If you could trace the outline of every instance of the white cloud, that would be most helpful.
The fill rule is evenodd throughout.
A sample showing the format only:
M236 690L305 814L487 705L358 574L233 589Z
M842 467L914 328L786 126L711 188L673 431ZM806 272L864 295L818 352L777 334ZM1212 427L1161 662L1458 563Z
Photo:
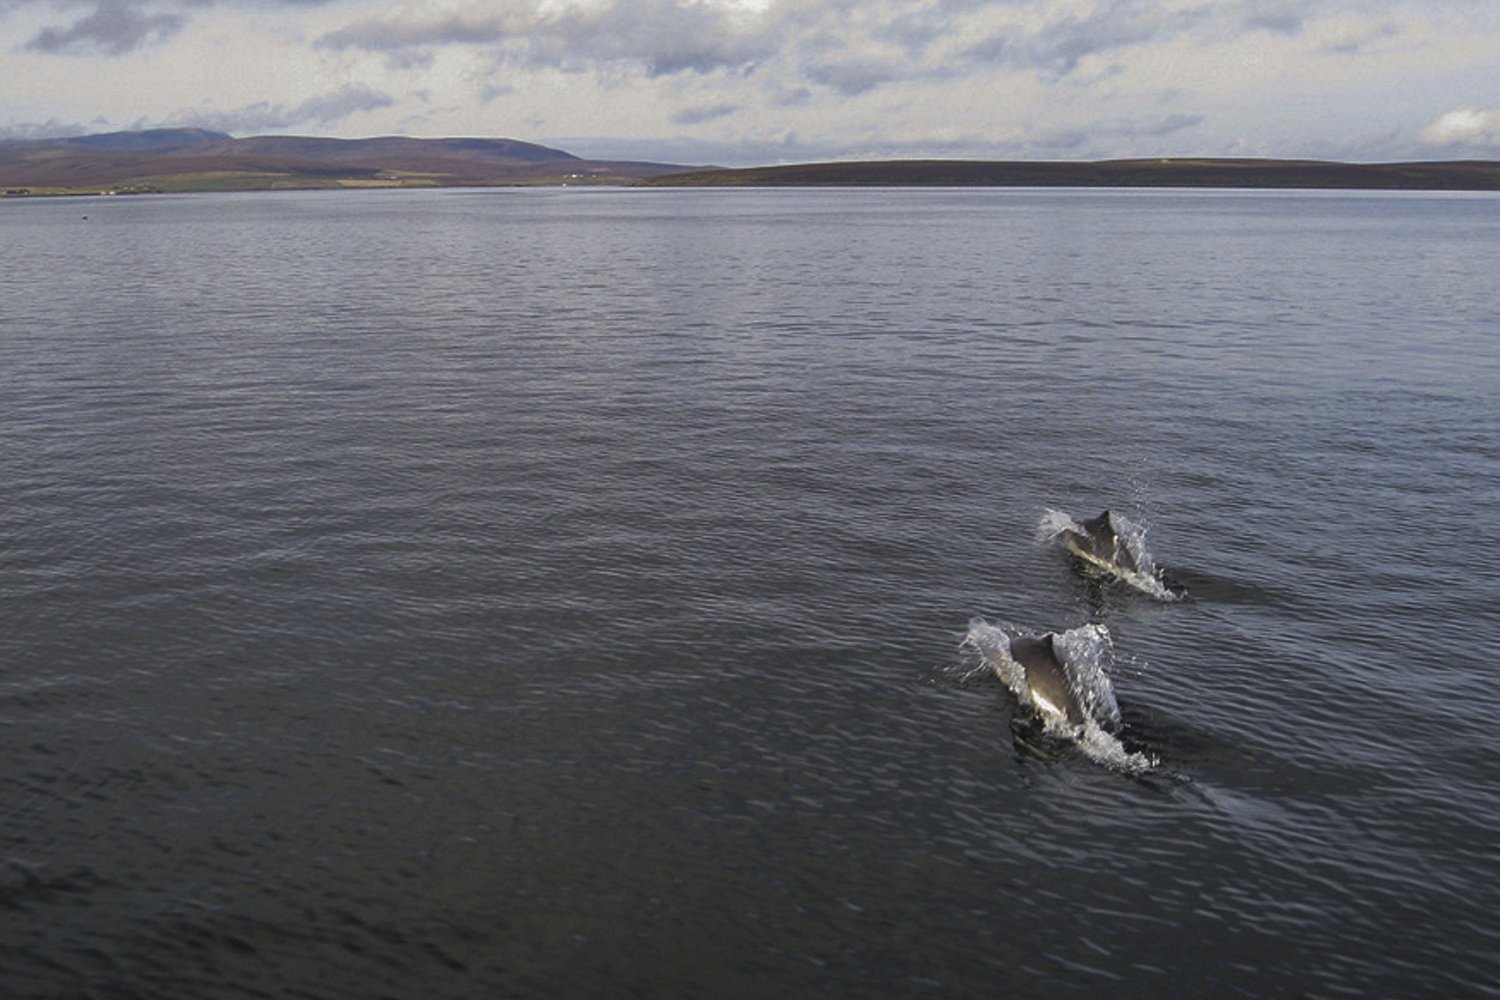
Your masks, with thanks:
M44 122L20 122L0 127L0 142L9 141L24 141L78 137L97 130L75 123L66 123L54 119Z
M1420 136L1424 142L1436 147L1465 147L1484 148L1500 151L1500 108L1461 107L1444 113L1421 130Z

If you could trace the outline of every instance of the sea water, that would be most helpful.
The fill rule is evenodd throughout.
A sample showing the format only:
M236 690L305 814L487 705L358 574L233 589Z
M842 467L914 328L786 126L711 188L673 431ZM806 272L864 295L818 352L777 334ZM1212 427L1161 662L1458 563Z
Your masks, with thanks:
M217 195L5 202L0 214L0 992L9 997L937 996L1495 996L1500 978L1500 674L1500 527L1500 202L1494 195L993 190L655 191L573 189ZM1036 631L1107 627L1122 741L1155 762L1142 774L1079 750L1036 756L1014 737L1027 709L994 674L969 670L961 645L975 616ZM1187 596L1171 603L1079 572L1035 530L1050 508L1082 521L1109 506L1148 531L1154 562Z

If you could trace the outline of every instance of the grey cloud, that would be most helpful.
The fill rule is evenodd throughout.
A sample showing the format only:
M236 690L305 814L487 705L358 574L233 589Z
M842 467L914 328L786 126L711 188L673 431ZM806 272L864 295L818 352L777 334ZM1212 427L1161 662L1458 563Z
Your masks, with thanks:
M484 17L451 16L437 19L368 19L325 35L317 43L325 48L388 51L411 46L466 44L501 46L508 56L528 65L578 69L607 63L635 63L653 77L689 71L703 73L724 69L745 70L776 51L773 39L723 8L687 0L649 0L629 3L617 0L600 7L572 8L549 14L535 4Z
M724 166L744 166L828 158L828 148L803 144L793 132L777 139L744 138L725 142L713 142L682 136L664 139L559 136L543 139L545 143L587 158L632 160L689 164L714 164Z
M813 67L805 73L811 81L829 87L844 96L856 96L909 74L905 66L882 60L866 60L852 59L844 62Z
M488 105L498 98L506 96L514 92L515 88L509 85L499 84L488 84L481 89L480 96L481 103Z
M973 62L998 64L1006 62L1014 50L1014 44L1008 32L997 32L979 42L966 47L959 54L962 59Z
M1297 34L1302 30L1304 23L1302 16L1292 12L1272 12L1261 15L1255 15L1246 19L1245 24L1249 28L1263 30L1278 34L1291 35Z
M1293 3L1286 0L1246 0L1242 22L1244 26L1253 30L1261 30L1284 35L1294 35L1303 31L1306 15L1306 3Z
M577 12L558 21L558 31L540 39L537 52L545 63L564 62L575 51L590 59L637 61L645 65L651 76L688 71L705 73L718 69L744 69L776 51L771 39L753 30L739 30L723 9L677 0L655 0L642 4L617 4L595 11ZM549 43L557 48L547 53Z
M1088 58L1143 45L1170 42L1194 32L1221 41L1248 32L1266 32L1287 36L1303 34L1309 24L1330 13L1360 8L1333 0L1206 0L1177 10L1157 0L1099 0L1087 14L1062 17L1030 33L1004 28L960 50L956 55L966 62L1035 70L1054 78L1069 77ZM1347 54L1399 32L1390 22L1324 46L1324 51ZM1409 0L1393 0L1364 7L1365 12L1406 4ZM1461 5L1468 0L1450 0Z
M386 19L377 18L361 21L322 36L316 44L320 47L338 50L353 49L388 52L409 48L458 44L489 44L524 35L528 28L527 20L500 16L480 18L451 16L432 20Z
M1198 126L1206 120L1202 114L1175 114L1158 119L1124 119L1105 123L1097 128L1097 134L1115 138L1156 138L1174 134Z
M1200 19L1201 11L1166 12L1158 5L1126 1L1107 5L1089 17L1062 21L1046 27L1022 50L1026 62L1061 76L1072 72L1082 60L1097 54L1174 37Z
M969 63L990 64L1035 70L1057 78L1068 76L1085 60L1090 57L1136 46L1172 40L1209 19L1214 13L1211 5L1179 10L1170 10L1150 0L1113 0L1100 4L1086 16L1069 16L1056 20L1029 34L1010 29L1001 30L965 47L957 53L958 58Z
M69 25L44 27L22 47L27 51L64 55L101 54L119 56L168 39L177 34L189 21L186 11L220 5L237 5L245 0L69 0L62 0L49 6L89 10ZM295 7L321 6L336 0L249 0L252 6ZM0 0L0 11L41 5L40 0Z
M1193 114L1178 114L1160 118L1121 118L1033 130L1019 146L1018 151L1027 155L1067 155L1085 158L1103 158L1117 155L1122 143L1133 151L1130 155L1163 155L1169 151L1164 147L1152 152L1153 144L1142 140L1161 139L1193 128L1205 122L1204 116Z
M981 159L1050 158L1095 159L1121 155L1178 155L1168 137L1203 124L1204 116L1181 114L1162 117L1128 117L1087 122L1036 126L1023 136L999 141L982 135L934 138L907 137L899 140L865 138L826 142L821 138L805 139L793 131L775 139L746 134L737 139L711 140L681 136L669 139L646 139L558 137L548 143L587 157L649 160L682 163L715 163L732 167L821 160L950 157Z
M818 161L935 157L985 158L992 159L1016 156L1023 150L1019 143L998 144L982 136L928 140L914 139L901 141L859 140L825 141L820 138L806 139L794 132L775 138L746 135L736 139L714 141L681 136L669 139L644 139L559 137L546 142L585 157L731 166L745 166Z
M340 120L358 112L392 106L395 100L390 96L363 85L349 84L336 91L309 99L296 107L291 113L291 125L306 122L326 124Z
M1268 18L1285 6L1284 0L1208 0L1180 10L1156 0L1100 0L1081 14L1056 17L1038 29L1007 28L974 40L975 14L1023 8L1046 10L1040 0L825 0L775 2L757 15L698 0L604 0L600 3L549 7L540 0L516 0L501 6L476 3L440 17L413 14L367 17L324 35L316 44L328 49L394 53L450 45L491 47L498 63L576 72L611 67L635 67L652 77L686 73L750 73L773 59L784 74L777 82L785 90L807 82L849 98L899 80L952 78L990 64L1031 71L1055 78L1069 76L1085 59L1138 45L1170 40L1211 18Z
M187 20L178 14L150 13L117 0L100 0L91 13L82 17L66 28L52 27L43 29L24 46L28 50L49 53L81 53L102 52L109 55L122 55L150 43L166 39L181 29Z
M1034 152L1040 151L1052 155L1078 153L1092 140L1092 134L1086 129L1074 127L1072 128L1055 128L1035 134L1028 138L1027 147Z
M435 63L435 56L430 50L423 48L404 48L389 52L386 57L386 65L394 70L428 69Z
M327 126L358 112L388 107L396 103L390 96L362 85L350 84L332 92L314 97L293 107L262 102L226 111L208 111L196 110L177 113L171 121L176 125L202 127L224 132L242 134L279 130L306 124Z
M1117 133L1124 136L1158 137L1168 135L1197 126L1204 121L1204 116L1191 114L1176 114L1153 123L1148 123Z
M1325 51L1339 55L1348 55L1357 54L1373 43L1398 36L1400 32L1396 26L1390 23L1386 23L1362 35L1350 36L1324 46Z
M729 116L740 110L740 105L725 103L711 105L692 107L684 109L673 115L671 120L674 124L683 125L690 125L699 124Z
M947 34L951 29L950 22L938 9L922 7L896 15L871 33L874 38L895 44L912 54L920 54L932 43Z

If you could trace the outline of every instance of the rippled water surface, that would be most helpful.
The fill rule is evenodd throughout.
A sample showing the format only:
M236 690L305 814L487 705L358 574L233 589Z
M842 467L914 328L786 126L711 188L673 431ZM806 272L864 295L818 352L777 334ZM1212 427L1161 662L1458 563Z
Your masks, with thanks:
M306 194L24 201L0 205L0 988L5 997L938 996L1499 996L1500 894L1500 526L1500 201L1492 196L996 191L548 191ZM1106 625L1127 741L1159 760L1148 774L1121 773L1078 751L1039 755L1014 736L1025 714L1009 690L959 649L973 616L1034 630ZM1048 507L1090 516L1109 505L1148 527L1152 554L1189 596L1172 604L1082 578L1036 531Z

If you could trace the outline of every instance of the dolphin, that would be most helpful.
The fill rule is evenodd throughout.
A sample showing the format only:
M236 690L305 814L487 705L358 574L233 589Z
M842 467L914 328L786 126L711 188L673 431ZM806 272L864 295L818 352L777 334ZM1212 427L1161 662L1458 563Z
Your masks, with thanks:
M1072 526L1064 529L1057 535L1063 547L1079 558L1099 568L1117 575L1142 573L1135 553L1117 531L1112 511L1105 509L1099 516L1079 523L1076 530Z
M1018 636L1011 639L1009 644L1010 658L1022 667L1031 700L1045 713L1062 718L1072 728L1084 723L1084 712L1065 666L1054 645L1055 633L1048 632L1039 636Z
M993 626L981 618L972 618L962 646L978 654L980 665L992 671L1028 711L1012 714L1010 723L1019 750L1046 759L1056 759L1062 743L1071 742L1095 761L1133 773L1149 772L1156 764L1155 758L1141 750L1127 749L1124 724L1107 671L1112 658L1112 642L1106 626L1093 623L1059 632L1023 633L1011 627Z

